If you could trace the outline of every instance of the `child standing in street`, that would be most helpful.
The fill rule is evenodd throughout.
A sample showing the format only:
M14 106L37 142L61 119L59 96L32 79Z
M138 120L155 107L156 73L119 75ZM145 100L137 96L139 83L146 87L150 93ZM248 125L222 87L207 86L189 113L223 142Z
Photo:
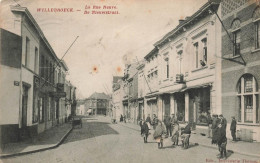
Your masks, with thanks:
M149 133L149 128L146 122L144 121L141 127L141 133L144 138L144 143L147 143L147 141Z

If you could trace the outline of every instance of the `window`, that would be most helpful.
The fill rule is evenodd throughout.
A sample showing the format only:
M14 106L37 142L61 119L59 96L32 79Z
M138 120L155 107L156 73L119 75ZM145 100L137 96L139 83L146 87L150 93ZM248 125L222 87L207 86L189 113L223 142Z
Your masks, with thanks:
M235 19L232 23L232 26L231 26L233 33L232 31L233 37L233 56L240 55L240 41L241 43L240 36L240 25L241 23L239 19Z
M253 20L255 23L255 49L256 49L260 48L260 26L259 28L260 24L260 20L259 22L260 18L260 8L258 7L257 7L254 12L253 15Z
M166 79L170 78L169 77L169 58L165 58L165 65L166 63L165 71Z
M35 73L38 74L38 68L39 70L38 66L39 68L38 54L38 49L39 48L35 47L35 55L34 68Z
M259 49L260 47L260 29L259 24L260 26L260 21L259 21L255 23L255 49Z
M234 31L233 34L233 44L234 42L233 47L233 56L239 55L240 53L240 41L241 43L240 36L240 30L236 30L238 31Z
M29 65L30 51L30 41L28 37L26 37L26 41L25 54L25 66L28 67Z
M207 38L205 38L202 40L203 48L203 57L201 63L202 66L205 66L207 63Z
M198 68L199 66L199 62L198 64L199 60L198 62L199 58L198 54L199 56L198 51L198 46L199 48L198 43L196 43L194 44L195 54L195 68Z
M45 60L44 56L41 56L40 67L40 75L43 79L45 76L45 69L44 64Z
M239 109L238 110L239 112L238 121L244 123L259 123L259 111L258 104L259 98L258 94L259 94L256 81L254 77L250 74L244 74L240 79L237 85L238 99L238 105Z
M40 122L44 122L44 105L43 98L40 98L39 103L40 108L39 106L39 108Z
M34 94L33 109L33 116L32 121L33 123L38 122L38 109L40 106L40 102L38 101L40 101L38 97L38 93L37 89L34 89Z

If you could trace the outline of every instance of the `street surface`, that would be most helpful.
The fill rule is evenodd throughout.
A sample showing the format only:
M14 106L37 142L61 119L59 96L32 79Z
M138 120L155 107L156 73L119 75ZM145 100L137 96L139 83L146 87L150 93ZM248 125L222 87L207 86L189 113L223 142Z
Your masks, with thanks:
M68 163L72 162L85 163L127 163L162 163L166 162L171 163L192 162L193 163L216 162L236 162L240 161L240 163L256 163L259 158L254 158L229 152L227 160L218 160L216 157L218 150L214 149L192 144L190 148L184 151L180 146L176 147L172 147L171 142L169 138L164 141L164 149L157 149L157 143L153 140L151 134L148 139L148 143L144 145L143 139L140 135L140 132L131 128L124 126L119 123L113 125L107 117L91 117L83 120L83 127L74 129L62 145L55 149L27 155L3 159L2 162L7 163Z

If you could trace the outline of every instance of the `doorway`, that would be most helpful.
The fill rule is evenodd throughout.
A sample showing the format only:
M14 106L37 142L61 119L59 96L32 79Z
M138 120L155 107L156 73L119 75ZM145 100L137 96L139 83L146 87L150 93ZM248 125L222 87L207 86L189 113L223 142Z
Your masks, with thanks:
M28 87L24 85L23 84L22 99L22 125L21 127L23 128L27 126L27 115L28 99L28 93L29 87Z

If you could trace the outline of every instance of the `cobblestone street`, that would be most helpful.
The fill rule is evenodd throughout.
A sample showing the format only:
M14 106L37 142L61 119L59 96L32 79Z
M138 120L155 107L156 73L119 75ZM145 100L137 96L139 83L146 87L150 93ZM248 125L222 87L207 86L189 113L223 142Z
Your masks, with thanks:
M15 157L6 159L2 159L2 162L7 163L20 163L26 162L30 163L41 162L59 163L66 162L84 162L88 163L103 162L124 162L128 163L137 162L147 163L160 162L195 162L199 163L208 162L220 162L216 157L218 150L200 146L193 143L189 149L184 150L179 146L174 148L169 138L164 141L164 149L158 149L155 141L153 140L151 134L148 139L148 143L145 145L139 131L125 126L124 124L111 124L110 119L106 117L92 117L83 120L83 127L81 128L77 126L70 134L62 145L58 148L38 153ZM241 163L245 160L253 162L259 160L259 158L255 158L234 153L229 153L229 158L225 161L240 161Z

